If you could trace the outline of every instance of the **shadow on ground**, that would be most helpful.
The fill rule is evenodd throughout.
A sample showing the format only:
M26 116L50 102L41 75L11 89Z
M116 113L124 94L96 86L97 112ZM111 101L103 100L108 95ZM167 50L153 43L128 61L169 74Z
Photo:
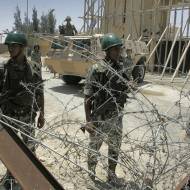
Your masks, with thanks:
M90 188L90 187L87 189L100 190L117 190L115 189L120 190L140 190L139 186L134 182L130 181L124 182L116 187L114 187L105 182L97 180L94 181L94 186Z
M141 87L148 84L152 84L151 83L150 81L143 81L143 82L138 84L138 87Z
M80 83L76 85L72 85L62 84L62 85L51 88L50 89L54 91L59 93L71 95L83 98L84 97L83 92L83 88L84 84L82 83Z
M71 95L78 97L79 97L83 98L84 97L83 92L84 83L82 81L81 83L74 85L68 85L63 83L62 85L56 86L52 88L49 88L52 90L59 93ZM138 84L138 87L141 87L147 84L150 84L150 82L146 81L142 82L144 83Z

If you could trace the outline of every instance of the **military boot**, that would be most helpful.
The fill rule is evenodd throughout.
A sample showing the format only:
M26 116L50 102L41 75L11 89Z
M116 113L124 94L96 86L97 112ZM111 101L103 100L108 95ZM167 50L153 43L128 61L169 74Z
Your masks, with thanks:
M7 190L11 189L13 182L14 178L13 177L8 170L1 180L1 185L2 189L5 188L3 189Z
M96 171L95 173L96 165L91 166L93 165L89 166L88 167L88 168L91 173L89 173L89 178L90 176L91 180L95 181L95 179Z
M0 183L0 190L22 190L21 186L17 183L15 179L8 170L7 172L3 178L2 179Z
M127 186L126 185L126 183L124 179L122 178L118 178L118 176L114 173L113 172L109 172L108 175L107 182L112 186L116 188L119 188Z

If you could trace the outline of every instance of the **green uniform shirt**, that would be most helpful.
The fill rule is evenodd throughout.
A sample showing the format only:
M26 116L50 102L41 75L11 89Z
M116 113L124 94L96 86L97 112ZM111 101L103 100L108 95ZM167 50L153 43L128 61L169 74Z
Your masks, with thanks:
M5 77L3 85L2 93L1 98L1 107L4 113L9 114L9 115L13 114L13 115L23 111L29 111L33 106L34 110L34 111L38 108L37 101L34 100L34 97L38 97L42 95L43 94L41 89L40 88L39 84L41 84L42 83L41 72L36 62L29 61L25 58L24 62L22 64L18 64L14 62L11 58L5 66ZM31 112L26 112L27 115Z
M99 114L108 114L122 109L126 100L127 96L126 93L127 89L127 85L123 82L121 78L125 79L128 79L127 75L124 75L124 67L122 63L115 63L109 62L111 63L106 63L103 61L101 62L93 65L91 69L89 71L87 75L85 84L84 89L84 95L88 96L93 99L92 100L93 104L93 109L94 113ZM119 74L122 78L118 77Z
M31 57L31 61L33 61L41 64L41 53L39 52L32 51Z
M68 24L64 25L63 26L63 34L66 36L73 36L77 34L77 31L74 25Z
M132 79L132 71L134 67L134 65L132 59L130 57L127 57L123 58L123 61L125 72L127 76L131 81Z
M99 84L100 86L100 82L98 76L98 72L99 74L101 73L103 74L106 70L107 69L105 64L103 61L97 64L95 64L89 69L86 79L84 89L84 95L89 96L93 96L95 92L95 87L97 87L97 89Z

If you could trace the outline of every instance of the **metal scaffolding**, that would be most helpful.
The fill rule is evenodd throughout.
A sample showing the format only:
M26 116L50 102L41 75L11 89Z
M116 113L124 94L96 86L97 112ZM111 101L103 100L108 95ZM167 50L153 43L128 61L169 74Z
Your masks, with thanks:
M174 74L173 78L178 75L186 75L190 68L188 61L190 57L190 51L188 47L190 32L190 1L184 0L113 0L84 0L84 16L82 17L84 21L83 27L80 30L88 34L99 33L104 33L113 32L123 38L127 38L128 35L133 40L140 39L146 42L152 41L149 45L150 53L151 57L148 58L147 66L149 71L155 71L163 77L165 73ZM162 40L158 39L162 36ZM153 49L155 53L151 53ZM162 35L165 30L163 37Z
M102 31L102 20L104 11L104 7L105 3L104 0L84 0L84 13L83 17L81 17L83 20L83 25L80 31L81 32L83 32L87 34L101 33Z

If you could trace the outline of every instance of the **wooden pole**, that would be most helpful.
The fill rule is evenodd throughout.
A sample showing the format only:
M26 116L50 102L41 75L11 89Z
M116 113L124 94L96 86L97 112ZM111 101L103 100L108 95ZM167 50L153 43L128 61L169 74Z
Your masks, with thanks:
M141 40L143 36L141 35L137 41L140 41Z
M168 25L163 32L158 42L154 48L149 56L149 57L146 62L145 65L149 62L152 56L155 52L157 48L165 34L168 28Z
M32 190L36 189L41 190L46 190L55 189L64 190L63 188L56 180L51 174L41 163L28 148L17 135L12 129L7 126L2 127L1 123L0 126L0 159L8 169L11 173L17 180L21 186L23 190Z
M126 39L127 40L129 40L131 36L130 34L129 34Z
M171 81L172 83L180 67L187 52L189 47L190 47L190 41L189 41L180 59L178 64L172 77Z
M153 39L151 38L147 44L146 46L147 46L148 48L151 43Z
M174 48L175 44L177 40L178 35L180 31L180 29L179 27L174 38L174 40L172 44L172 46L168 55L166 62L164 66L164 68L161 75L161 80L163 78L165 71L167 67L167 65L169 61Z

